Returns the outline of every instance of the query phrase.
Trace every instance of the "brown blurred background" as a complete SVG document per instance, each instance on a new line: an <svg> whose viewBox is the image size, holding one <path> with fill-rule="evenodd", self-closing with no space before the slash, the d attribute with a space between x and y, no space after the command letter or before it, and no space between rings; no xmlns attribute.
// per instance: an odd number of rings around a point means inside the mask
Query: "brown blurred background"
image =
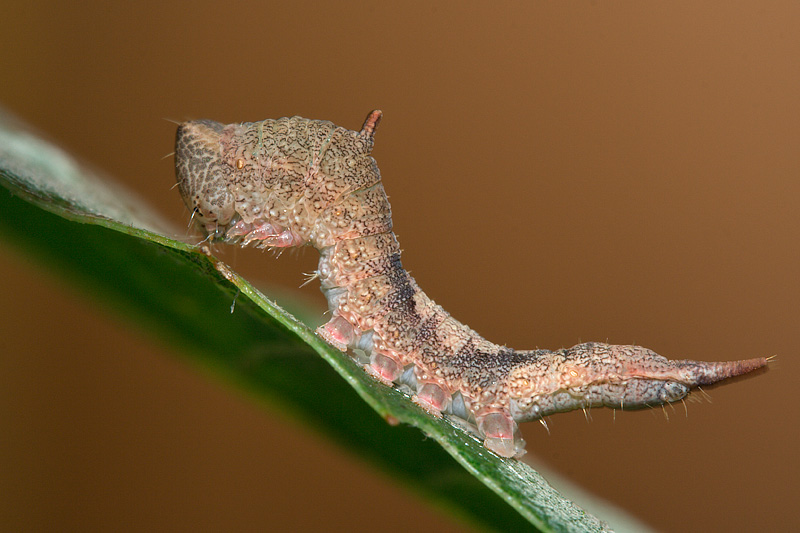
<svg viewBox="0 0 800 533"><path fill-rule="evenodd" d="M208 118L229 122L300 115L358 129L369 109L385 111L375 151L392 204L406 265L435 301L491 340L521 348L570 346L588 340L643 344L671 358L732 359L778 354L779 360L767 374L710 391L714 404L703 401L670 409L628 413L594 410L589 424L580 411L551 418L549 436L538 423L523 427L530 451L544 464L664 531L789 530L798 522L798 365L800 194L800 6L797 2L657 3L408 3L392 9L375 3L193 2L184 4L84 2L72 9L59 2L5 2L0 27L1 103L73 153L118 177L182 229L189 217L172 185L173 120ZM348 454L188 365L147 335L0 242L0 325L0 529L9 530L412 530L456 531L464 527L435 512ZM228 252L226 260L255 281L295 289L317 262L313 249L272 259L271 254ZM300 293L322 309L323 299L312 285Z"/></svg>

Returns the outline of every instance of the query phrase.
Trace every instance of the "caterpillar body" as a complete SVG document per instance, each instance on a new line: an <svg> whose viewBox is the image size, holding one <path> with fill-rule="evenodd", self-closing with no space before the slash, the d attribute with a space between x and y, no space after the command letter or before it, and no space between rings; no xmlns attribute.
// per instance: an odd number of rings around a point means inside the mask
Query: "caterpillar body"
<svg viewBox="0 0 800 533"><path fill-rule="evenodd" d="M571 410L601 406L627 410L682 400L693 388L747 373L767 365L767 357L728 362L671 361L641 346L585 343L561 350L515 350L489 342L467 326L454 319L423 292L402 265L399 245L392 230L391 210L372 151L375 132L382 115L378 110L370 112L360 131L351 131L328 122L295 117L227 125L207 120L184 122L177 129L175 157L178 188L198 227L212 239L243 246L274 247L313 245L321 254L317 273L332 316L317 332L327 342L361 361L366 371L388 385L410 388L414 401L438 417L444 412L461 419L466 427L484 439L484 446L503 457L520 457L525 451L517 423Z"/></svg>

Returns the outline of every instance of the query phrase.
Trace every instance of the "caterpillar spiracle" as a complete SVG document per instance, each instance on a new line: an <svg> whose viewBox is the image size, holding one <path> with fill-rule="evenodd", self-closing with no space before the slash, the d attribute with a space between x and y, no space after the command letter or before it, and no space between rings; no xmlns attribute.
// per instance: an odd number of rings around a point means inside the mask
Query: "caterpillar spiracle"
<svg viewBox="0 0 800 533"><path fill-rule="evenodd" d="M330 344L356 358L368 373L388 385L410 388L414 401L438 417L443 413L459 418L495 453L503 457L518 457L526 452L517 424L555 413L600 406L627 410L675 402L687 396L691 389L743 374L768 365L767 357L721 363L668 359L640 346L585 343L559 350L516 350L490 342L451 316L428 297L403 267L399 244L392 230L391 211L376 162L370 155L382 111L370 112L360 131L352 131L329 122L295 117L226 125L206 119L181 123L177 131L175 157L178 188L198 227L211 238L227 243L265 248L311 245L321 253L317 272L332 318L316 332Z"/></svg>

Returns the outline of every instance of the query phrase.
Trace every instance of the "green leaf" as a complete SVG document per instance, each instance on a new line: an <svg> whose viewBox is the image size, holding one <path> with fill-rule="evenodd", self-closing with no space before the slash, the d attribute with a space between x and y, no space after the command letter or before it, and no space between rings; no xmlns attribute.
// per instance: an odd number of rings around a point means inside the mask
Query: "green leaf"
<svg viewBox="0 0 800 533"><path fill-rule="evenodd" d="M198 248L168 236L177 234L152 211L108 180L102 180L53 146L31 134L8 117L0 114L0 181L6 190L0 190L0 235L63 272L74 281L187 352L190 358L296 417L472 523L497 531L605 531L607 526L555 491L536 471L523 462L502 459L486 450L478 440L444 419L433 418L410 401L408 396L369 377L352 359L322 342L311 330L223 264ZM392 427L386 420L397 420L402 424Z"/></svg>

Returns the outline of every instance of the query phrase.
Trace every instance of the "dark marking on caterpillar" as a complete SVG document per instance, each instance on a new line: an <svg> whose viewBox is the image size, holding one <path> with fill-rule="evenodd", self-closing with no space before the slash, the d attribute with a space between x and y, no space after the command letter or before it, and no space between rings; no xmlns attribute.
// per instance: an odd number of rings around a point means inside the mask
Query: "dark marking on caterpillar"
<svg viewBox="0 0 800 533"><path fill-rule="evenodd" d="M198 227L212 239L244 246L279 248L311 244L321 253L317 276L328 302L332 318L316 331L324 340L362 362L365 370L387 385L410 388L414 401L436 416L446 413L460 419L466 427L484 439L485 446L502 457L520 457L525 451L517 423L571 410L603 406L619 409L634 409L683 400L693 388L714 383L767 366L767 357L728 362L671 361L643 347L588 342L560 350L515 350L489 342L467 326L454 319L423 292L402 265L400 248L392 229L391 210L372 151L375 133L382 115L378 110L370 112L360 131L351 131L328 122L295 117L227 125L208 120L188 121L178 126L175 151L178 188Z"/></svg>

